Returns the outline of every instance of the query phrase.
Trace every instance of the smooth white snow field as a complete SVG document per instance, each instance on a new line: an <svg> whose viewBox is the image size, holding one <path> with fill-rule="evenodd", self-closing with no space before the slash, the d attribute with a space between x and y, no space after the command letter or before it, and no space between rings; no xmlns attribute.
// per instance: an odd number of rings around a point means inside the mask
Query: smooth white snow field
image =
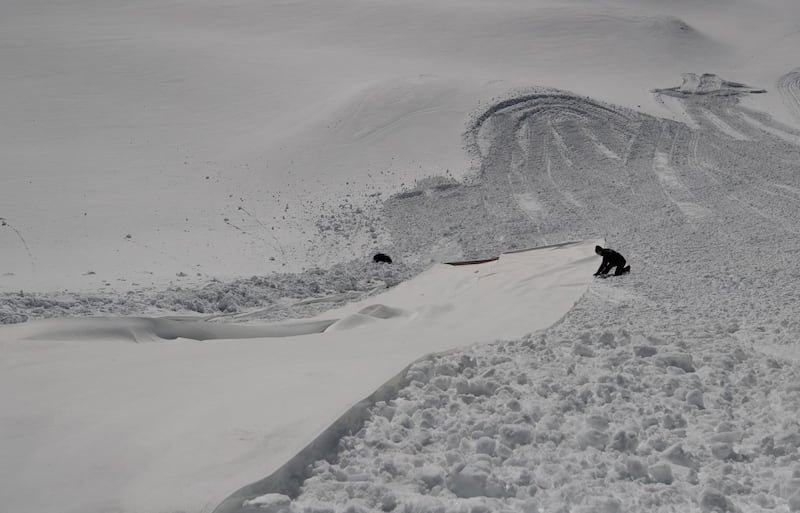
<svg viewBox="0 0 800 513"><path fill-rule="evenodd" d="M349 408L416 359L431 353L491 340L514 339L553 324L573 306L586 290L597 262L592 250L597 240L507 254L487 263L458 266L441 264L385 292L324 314L325 320L277 325L236 325L187 320L112 318L54 319L0 327L0 413L2 465L0 469L0 490L3 510L71 513L191 511L206 511L238 487L273 472Z"/></svg>

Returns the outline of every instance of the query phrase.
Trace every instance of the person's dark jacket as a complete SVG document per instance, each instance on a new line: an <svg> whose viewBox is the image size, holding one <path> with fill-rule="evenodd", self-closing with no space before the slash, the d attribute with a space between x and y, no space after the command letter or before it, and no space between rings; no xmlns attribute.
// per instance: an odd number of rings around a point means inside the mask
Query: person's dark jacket
<svg viewBox="0 0 800 513"><path fill-rule="evenodd" d="M625 266L626 260L622 255L612 249L606 248L601 248L599 253L603 258L602 262L595 275L606 274L614 267L621 269Z"/></svg>

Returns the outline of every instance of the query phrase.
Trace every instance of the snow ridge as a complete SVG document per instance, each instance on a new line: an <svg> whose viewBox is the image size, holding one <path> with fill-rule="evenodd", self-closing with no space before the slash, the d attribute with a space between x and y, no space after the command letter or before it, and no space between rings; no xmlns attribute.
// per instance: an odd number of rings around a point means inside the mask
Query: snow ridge
<svg viewBox="0 0 800 513"><path fill-rule="evenodd" d="M130 292L124 295L105 293L34 293L30 292L0 293L0 324L10 324L43 318L105 315L135 315L144 316L167 315L186 315L218 321L241 321L255 318L272 321L311 316L330 308L400 283L419 272L419 268L413 268L399 261L390 266L375 264L366 259L335 265L328 269L312 269L302 273L276 273L265 276L255 276L229 282L214 281L201 287L183 286L160 290L151 288Z"/></svg>

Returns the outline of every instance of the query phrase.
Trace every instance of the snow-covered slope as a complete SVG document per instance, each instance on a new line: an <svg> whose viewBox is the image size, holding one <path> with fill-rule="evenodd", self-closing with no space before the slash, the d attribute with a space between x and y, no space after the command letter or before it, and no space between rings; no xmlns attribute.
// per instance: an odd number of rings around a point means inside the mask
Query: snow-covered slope
<svg viewBox="0 0 800 513"><path fill-rule="evenodd" d="M466 115L512 88L534 84L555 87L659 115L673 115L649 95L648 89L670 85L680 73L709 71L759 87L770 88L780 76L796 67L798 3L753 1L665 2L636 0L582 1L396 1L375 4L364 0L264 2L195 0L118 2L10 0L3 2L0 24L3 57L0 144L3 159L0 216L8 221L0 233L4 253L0 287L6 290L136 290L152 285L202 283L213 277L227 278L325 265L360 255L383 241L381 229L367 230L364 224L318 224L320 213L344 216L359 208L373 213L379 198L424 176L449 172L459 178L470 170L460 137ZM775 94L758 99L760 106L788 121L781 99ZM347 244L329 244L319 231L347 233Z"/></svg>
<svg viewBox="0 0 800 513"><path fill-rule="evenodd" d="M486 258L512 249L603 237L631 261L632 275L596 283L559 324L541 333L438 357L407 372L408 387L373 408L363 431L342 439L338 452L312 466L294 501L262 492L296 493L279 486L233 497L225 508L302 511L698 511L800 511L798 395L800 160L798 62L800 3L793 0L579 0L262 2L194 0L118 2L7 0L0 6L0 210L0 321L105 313L150 316L170 310L238 323L305 316L399 282L438 261ZM171 321L55 321L2 330L7 333L68 328L78 341L0 339L3 348L2 405L11 414L0 426L9 448L1 463L4 508L104 510L111 496L153 513L180 502L209 512L224 495L270 473L269 456L285 460L298 448L258 433L283 407L258 408L265 401L322 401L316 390L264 391L263 339L133 345L108 339L178 333ZM351 394L361 398L400 367L384 368L377 343L358 365L382 371ZM84 449L109 464L82 468L107 486L66 486ZM213 406L228 431L181 436L211 417L201 400ZM267 333L248 325L192 331L199 338ZM303 354L297 372L347 373L336 360L311 368ZM376 250L388 251L400 265L378 270L365 261ZM182 440L208 449L142 449L152 442ZM450 348L470 341L453 333L436 341ZM347 406L332 400L324 405L331 420ZM171 481L174 467L204 469ZM367 326L323 334L347 338ZM230 464L204 468L207 455ZM132 397L121 413L114 395ZM150 433L124 448L116 441ZM180 481L196 492L176 497ZM235 407L242 394L251 394L247 408ZM263 275L315 267L300 274ZM87 385L85 368L100 378ZM55 354L76 366L53 364ZM309 427L300 419L285 431ZM60 395L80 384L82 394ZM404 322L400 316L372 326ZM205 351L187 361L185 351Z"/></svg>

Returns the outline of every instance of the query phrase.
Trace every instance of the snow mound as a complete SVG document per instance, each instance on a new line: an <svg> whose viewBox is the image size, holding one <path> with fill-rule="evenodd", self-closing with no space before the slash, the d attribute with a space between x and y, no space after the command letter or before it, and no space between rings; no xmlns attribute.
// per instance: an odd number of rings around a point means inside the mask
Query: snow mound
<svg viewBox="0 0 800 513"><path fill-rule="evenodd" d="M77 340L81 341L118 340L140 343L180 339L199 340L288 337L317 333L321 333L332 324L335 320L321 320L269 325L246 325L212 323L190 319L179 320L164 318L72 318L32 321L22 326L7 328L4 332L14 337L14 332L22 334L21 340Z"/></svg>
<svg viewBox="0 0 800 513"><path fill-rule="evenodd" d="M379 319L372 316L359 313L356 313L339 320L332 324L328 329L328 331L336 331L353 329L371 324Z"/></svg>
<svg viewBox="0 0 800 513"><path fill-rule="evenodd" d="M683 19L673 16L653 16L649 17L644 17L641 22L644 26L648 28L651 33L672 36L678 36L684 38L701 37L700 32L690 25Z"/></svg>
<svg viewBox="0 0 800 513"><path fill-rule="evenodd" d="M375 304L366 307L359 311L359 313L382 319L388 319L405 315L405 313L402 309L394 308L379 304Z"/></svg>
<svg viewBox="0 0 800 513"><path fill-rule="evenodd" d="M377 321L401 317L409 315L409 313L400 308L394 308L379 304L376 304L365 307L358 312L347 316L332 323L325 331L332 331L345 330L360 327Z"/></svg>
<svg viewBox="0 0 800 513"><path fill-rule="evenodd" d="M678 95L710 95L727 96L749 94L766 93L766 90L762 89L753 88L741 83L733 82L724 80L715 74L709 73L704 73L700 75L693 73L684 73L682 76L682 84L676 87L663 89L653 89L655 93Z"/></svg>
<svg viewBox="0 0 800 513"><path fill-rule="evenodd" d="M138 316L197 315L202 314L217 320L236 320L251 319L280 320L312 316L322 311L371 294L409 279L421 270L417 267L398 261L389 266L377 265L365 259L341 263L326 269L314 268L301 273L275 273L264 276L254 276L228 282L214 281L201 286L177 286L164 289L143 289L121 294L99 292L95 293L61 292L56 293L14 292L0 292L0 324L10 324L51 317L112 315Z"/></svg>

